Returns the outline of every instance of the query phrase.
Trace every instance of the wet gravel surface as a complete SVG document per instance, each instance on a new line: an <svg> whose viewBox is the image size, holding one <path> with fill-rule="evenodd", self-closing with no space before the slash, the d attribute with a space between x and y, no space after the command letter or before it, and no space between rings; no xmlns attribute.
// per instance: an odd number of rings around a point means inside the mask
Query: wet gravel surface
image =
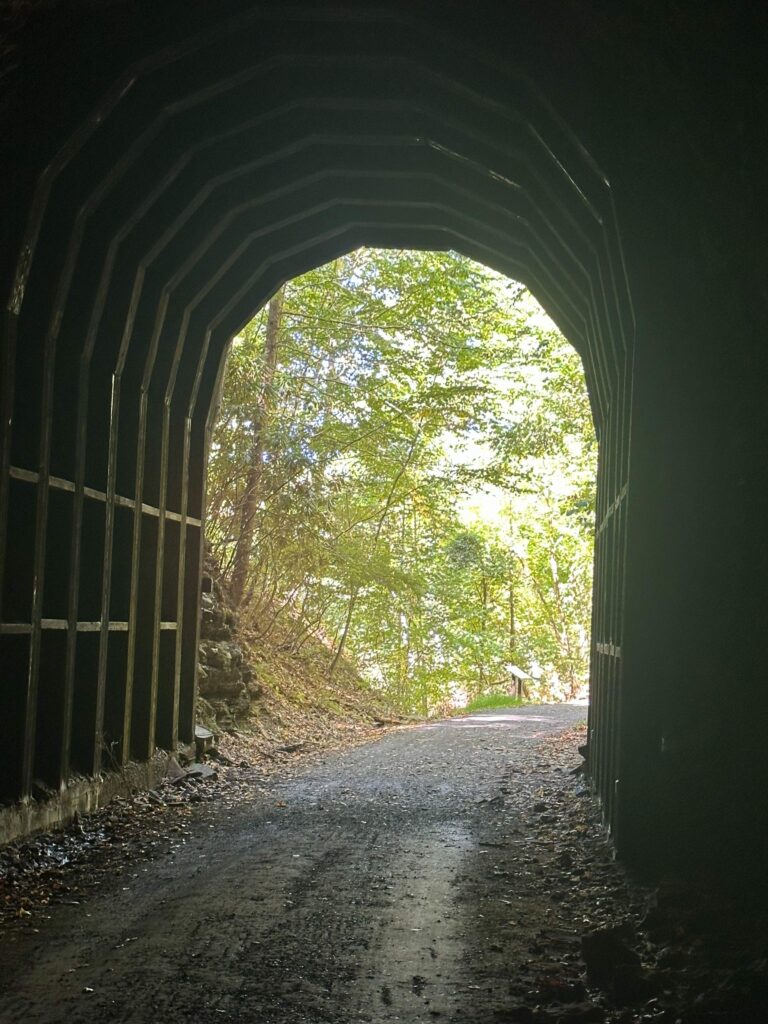
<svg viewBox="0 0 768 1024"><path fill-rule="evenodd" d="M324 757L287 778L277 774L237 802L215 801L202 808L152 861L136 860L69 902L52 904L45 916L8 923L0 940L0 1022L247 1022L260 1024L304 1024L401 1021L470 1024L491 1022L668 1021L683 1020L664 998L640 985L641 962L634 925L647 911L651 895L628 881L612 857L593 802L578 774L577 725L585 719L585 708L561 705L500 710L392 732L376 742ZM585 974L585 951L593 972ZM594 950L583 942L592 933Z"/></svg>

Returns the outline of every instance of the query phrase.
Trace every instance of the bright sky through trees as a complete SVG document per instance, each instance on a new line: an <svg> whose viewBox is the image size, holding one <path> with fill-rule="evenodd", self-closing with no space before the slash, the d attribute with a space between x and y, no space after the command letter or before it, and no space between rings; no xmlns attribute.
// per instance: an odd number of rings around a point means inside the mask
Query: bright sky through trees
<svg viewBox="0 0 768 1024"><path fill-rule="evenodd" d="M405 708L430 714L460 699L511 687L510 664L533 674L532 694L559 697L577 695L587 683L596 444L580 359L527 291L520 285L454 253L361 249L288 283L233 343L209 462L208 535L214 555L234 584L242 615L256 637L296 652L318 639L327 647L331 674L341 657L351 658L366 678Z"/></svg>

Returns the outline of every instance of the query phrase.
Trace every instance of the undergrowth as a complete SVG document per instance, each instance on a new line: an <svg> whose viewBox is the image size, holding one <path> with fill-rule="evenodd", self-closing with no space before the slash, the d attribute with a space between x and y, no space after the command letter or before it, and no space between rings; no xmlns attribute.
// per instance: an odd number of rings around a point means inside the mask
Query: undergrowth
<svg viewBox="0 0 768 1024"><path fill-rule="evenodd" d="M516 707L521 706L525 703L522 699L503 693L490 693L476 697L463 708L460 713L472 712L482 710L505 707Z"/></svg>

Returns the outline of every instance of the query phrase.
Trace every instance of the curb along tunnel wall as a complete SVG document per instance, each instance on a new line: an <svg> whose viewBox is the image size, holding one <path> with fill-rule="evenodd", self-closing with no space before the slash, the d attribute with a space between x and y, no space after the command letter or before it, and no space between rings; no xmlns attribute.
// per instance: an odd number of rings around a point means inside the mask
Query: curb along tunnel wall
<svg viewBox="0 0 768 1024"><path fill-rule="evenodd" d="M765 295L759 291L761 250L754 225L762 158L754 133L758 36L743 9L707 5L709 19L668 23L660 11L607 17L597 5L513 5L502 19L481 3L468 26L462 6L230 4L170 4L151 14L137 3L91 4L87 16L57 5L19 22L12 38L3 118L16 174L8 174L8 232L3 241L2 472L0 479L0 709L4 723L0 797L28 801L38 780L55 790L71 779L190 740L193 727L206 437L228 340L283 281L360 244L456 249L527 283L584 359L600 442L590 733L592 776L620 854L654 868L718 858L731 848L758 864L765 838L764 671L758 643L765 617ZM738 69L711 79L712 60L726 61L728 32L740 42Z"/></svg>

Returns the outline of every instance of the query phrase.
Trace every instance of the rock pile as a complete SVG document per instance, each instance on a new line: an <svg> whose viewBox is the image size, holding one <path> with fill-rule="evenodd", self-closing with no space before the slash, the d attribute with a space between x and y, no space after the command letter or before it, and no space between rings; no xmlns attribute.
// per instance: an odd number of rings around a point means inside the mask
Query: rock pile
<svg viewBox="0 0 768 1024"><path fill-rule="evenodd" d="M237 640L237 617L229 604L226 593L218 581L210 566L206 566L203 582L199 655L198 689L199 699L198 718L219 731L233 731L239 721L247 717L251 710L252 702L259 697L261 690Z"/></svg>

